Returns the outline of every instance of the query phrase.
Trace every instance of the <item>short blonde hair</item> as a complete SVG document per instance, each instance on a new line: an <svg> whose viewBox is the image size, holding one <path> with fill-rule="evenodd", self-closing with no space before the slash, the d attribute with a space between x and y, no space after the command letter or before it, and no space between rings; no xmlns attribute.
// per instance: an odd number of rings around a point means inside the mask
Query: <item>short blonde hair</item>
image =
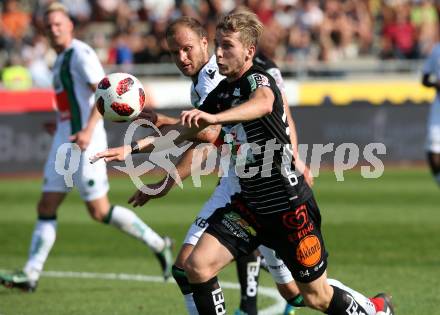
<svg viewBox="0 0 440 315"><path fill-rule="evenodd" d="M240 32L240 39L243 44L248 47L252 45L257 46L260 37L263 31L263 25L259 19L258 19L257 15L248 11L239 11L241 12L232 13L225 16L221 18L216 27L216 31L227 32Z"/></svg>
<svg viewBox="0 0 440 315"><path fill-rule="evenodd" d="M44 13L44 16L47 17L50 13L55 12L61 12L65 14L66 16L70 18L68 10L66 6L59 2L54 2L47 6L47 7Z"/></svg>

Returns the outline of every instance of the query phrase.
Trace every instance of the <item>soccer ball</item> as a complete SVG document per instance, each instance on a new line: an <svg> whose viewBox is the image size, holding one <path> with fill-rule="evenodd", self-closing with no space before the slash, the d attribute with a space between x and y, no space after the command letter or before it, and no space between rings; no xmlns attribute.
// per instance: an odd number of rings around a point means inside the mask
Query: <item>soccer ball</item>
<svg viewBox="0 0 440 315"><path fill-rule="evenodd" d="M113 73L104 77L99 83L95 93L95 101L98 111L102 114L105 119L117 122L134 120L142 110L144 106L146 98L145 92L141 83L137 78L132 75L125 73Z"/></svg>

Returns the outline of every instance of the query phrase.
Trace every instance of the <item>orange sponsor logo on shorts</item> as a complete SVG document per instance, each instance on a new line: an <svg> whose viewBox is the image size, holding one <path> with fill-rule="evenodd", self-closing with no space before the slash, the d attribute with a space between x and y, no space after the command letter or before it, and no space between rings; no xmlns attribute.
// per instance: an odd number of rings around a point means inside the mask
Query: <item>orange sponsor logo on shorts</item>
<svg viewBox="0 0 440 315"><path fill-rule="evenodd" d="M309 235L300 241L298 245L296 250L296 254L298 262L307 267L312 267L318 263L321 258L321 245L319 239L314 235Z"/></svg>

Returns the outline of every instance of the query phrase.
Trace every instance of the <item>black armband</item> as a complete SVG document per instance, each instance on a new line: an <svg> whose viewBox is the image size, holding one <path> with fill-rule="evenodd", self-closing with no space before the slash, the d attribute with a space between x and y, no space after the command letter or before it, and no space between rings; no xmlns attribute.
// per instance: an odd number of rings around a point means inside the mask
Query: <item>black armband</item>
<svg viewBox="0 0 440 315"><path fill-rule="evenodd" d="M130 147L131 145L131 154L135 154L140 153L140 149L139 145L136 141L132 141L134 142L131 142Z"/></svg>

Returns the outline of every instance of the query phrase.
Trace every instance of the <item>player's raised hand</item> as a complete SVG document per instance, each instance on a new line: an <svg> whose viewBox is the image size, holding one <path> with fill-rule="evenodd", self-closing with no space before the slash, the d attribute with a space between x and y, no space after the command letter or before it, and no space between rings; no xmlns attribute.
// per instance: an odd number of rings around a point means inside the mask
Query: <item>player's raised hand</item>
<svg viewBox="0 0 440 315"><path fill-rule="evenodd" d="M153 124L156 124L158 117L157 113L153 111L154 110L148 108L144 108L140 113L135 120L144 119L149 121ZM151 127L150 125L140 124L140 126L145 127Z"/></svg>
<svg viewBox="0 0 440 315"><path fill-rule="evenodd" d="M70 136L69 140L76 143L80 148L82 151L86 150L90 142L92 136L92 132L88 129L83 129L78 132Z"/></svg>
<svg viewBox="0 0 440 315"><path fill-rule="evenodd" d="M190 127L194 126L199 127L202 125L209 125L216 124L217 120L216 116L197 109L192 109L194 110L182 111L181 116L181 124Z"/></svg>
<svg viewBox="0 0 440 315"><path fill-rule="evenodd" d="M160 182L152 184L145 185L143 190L142 189L138 190L134 193L132 197L129 198L128 203L133 205L133 207L142 206L152 199L160 198L164 196L168 193L170 187L164 187L164 183L165 182L161 181ZM145 191L152 192L150 193L146 193L142 192Z"/></svg>
<svg viewBox="0 0 440 315"><path fill-rule="evenodd" d="M114 148L110 148L104 151L100 152L96 154L92 157L90 159L90 163L93 163L92 164L101 159L104 159L105 162L118 161L124 161L126 158L131 152L131 146L129 145L124 145L126 146L122 146Z"/></svg>

